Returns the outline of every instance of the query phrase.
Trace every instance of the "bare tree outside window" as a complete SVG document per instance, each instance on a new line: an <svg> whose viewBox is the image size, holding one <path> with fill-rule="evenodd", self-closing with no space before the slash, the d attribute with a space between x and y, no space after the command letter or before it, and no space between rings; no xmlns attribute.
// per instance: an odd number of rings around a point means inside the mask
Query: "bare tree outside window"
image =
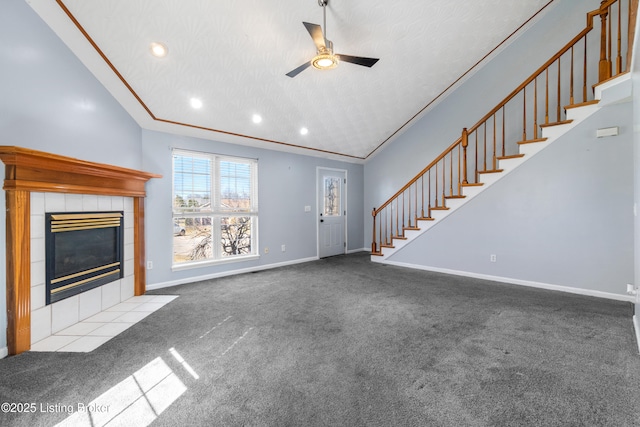
<svg viewBox="0 0 640 427"><path fill-rule="evenodd" d="M257 230L258 213L257 192L257 161L252 159L234 158L219 155L176 150L174 154L174 170L173 174L174 186L173 202L174 236L173 240L174 256L174 263L213 260L241 255L250 255L256 253L253 230Z"/></svg>

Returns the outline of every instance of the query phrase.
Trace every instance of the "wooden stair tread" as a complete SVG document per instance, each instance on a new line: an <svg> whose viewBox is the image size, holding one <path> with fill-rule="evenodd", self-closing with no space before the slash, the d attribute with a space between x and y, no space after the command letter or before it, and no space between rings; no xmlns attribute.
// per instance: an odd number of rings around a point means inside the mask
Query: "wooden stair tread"
<svg viewBox="0 0 640 427"><path fill-rule="evenodd" d="M548 138L539 138L535 139L519 141L518 144L525 144L542 142L546 141Z"/></svg>
<svg viewBox="0 0 640 427"><path fill-rule="evenodd" d="M416 231L420 230L420 228L413 226L409 226L407 227L403 227L403 230L416 230Z"/></svg>
<svg viewBox="0 0 640 427"><path fill-rule="evenodd" d="M525 156L525 154L515 154L513 155L500 156L496 158L499 160L506 160L510 159L521 158Z"/></svg>
<svg viewBox="0 0 640 427"><path fill-rule="evenodd" d="M629 73L629 71L625 71L620 73L619 73L604 80L599 82L592 85L592 90L595 90L596 87L600 85L602 85L617 78Z"/></svg>
<svg viewBox="0 0 640 427"><path fill-rule="evenodd" d="M391 237L393 241L393 239L403 240L407 240L407 237L401 236L393 236Z"/></svg>
<svg viewBox="0 0 640 427"><path fill-rule="evenodd" d="M561 121L550 123L542 124L541 123L540 128L545 128L550 127L567 124L572 123L573 120L563 120L565 121Z"/></svg>
<svg viewBox="0 0 640 427"><path fill-rule="evenodd" d="M383 248L395 248L395 246L391 244L381 244L380 247Z"/></svg>
<svg viewBox="0 0 640 427"><path fill-rule="evenodd" d="M444 206L439 206L437 207L432 207L429 209L434 210L449 210L449 208Z"/></svg>
<svg viewBox="0 0 640 427"><path fill-rule="evenodd" d="M492 173L499 173L503 172L503 169L494 169L496 170L492 170L478 171L479 174Z"/></svg>
<svg viewBox="0 0 640 427"><path fill-rule="evenodd" d="M463 195L453 195L451 196L445 196L445 199L462 199L467 197Z"/></svg>
<svg viewBox="0 0 640 427"><path fill-rule="evenodd" d="M482 186L485 184L483 183L464 183L460 185L463 187L467 187Z"/></svg>
<svg viewBox="0 0 640 427"><path fill-rule="evenodd" d="M590 100L592 101L588 101L580 103L576 103L568 105L564 107L565 110L569 109L582 107L585 106L594 105L599 103L599 100Z"/></svg>
<svg viewBox="0 0 640 427"><path fill-rule="evenodd" d="M417 218L416 219L416 220L421 221L431 221L436 220L432 217L419 217Z"/></svg>

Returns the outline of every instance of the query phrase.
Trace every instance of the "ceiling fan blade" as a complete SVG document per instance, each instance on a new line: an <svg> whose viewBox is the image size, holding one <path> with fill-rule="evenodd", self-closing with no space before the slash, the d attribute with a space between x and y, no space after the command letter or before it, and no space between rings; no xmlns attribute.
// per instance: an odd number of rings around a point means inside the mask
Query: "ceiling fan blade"
<svg viewBox="0 0 640 427"><path fill-rule="evenodd" d="M320 25L310 23L306 22L302 22L311 36L319 52L320 50L326 49L325 38Z"/></svg>
<svg viewBox="0 0 640 427"><path fill-rule="evenodd" d="M311 66L311 61L310 61L306 63L305 63L286 74L288 76L292 78L299 74L299 73L303 71L310 66Z"/></svg>
<svg viewBox="0 0 640 427"><path fill-rule="evenodd" d="M336 54L341 62L342 61L368 67L372 67L380 58L370 58L353 56L340 54Z"/></svg>

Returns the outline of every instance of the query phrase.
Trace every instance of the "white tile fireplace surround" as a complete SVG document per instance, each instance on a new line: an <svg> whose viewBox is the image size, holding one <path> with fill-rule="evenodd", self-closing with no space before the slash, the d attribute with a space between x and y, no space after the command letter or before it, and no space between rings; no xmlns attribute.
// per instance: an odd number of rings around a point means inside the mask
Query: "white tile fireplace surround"
<svg viewBox="0 0 640 427"><path fill-rule="evenodd" d="M31 256L31 338L32 350L54 350L52 344L64 341L59 338L64 331L66 337L65 345L71 343L73 337L77 338L94 333L94 339L87 341L99 345L144 317L143 312L147 314L159 308L170 299L160 299L154 304L143 306L145 310L139 311L137 315L124 316L123 321L108 326L100 325L103 331L111 331L97 338L95 334L95 328L89 331L93 319L102 320L108 318L115 321L113 314L137 308L141 310L141 301L151 302L155 297L134 297L134 244L133 197L31 192L30 196ZM45 231L45 212L94 212L97 211L124 211L124 277L118 280L46 306ZM81 347L90 351L91 345ZM85 335L77 331L87 331ZM73 334L65 333L73 330Z"/></svg>

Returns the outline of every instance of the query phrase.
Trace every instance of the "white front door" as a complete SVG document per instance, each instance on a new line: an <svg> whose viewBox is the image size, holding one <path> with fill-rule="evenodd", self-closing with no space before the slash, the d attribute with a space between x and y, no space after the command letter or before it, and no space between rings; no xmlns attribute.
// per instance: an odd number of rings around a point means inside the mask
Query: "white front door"
<svg viewBox="0 0 640 427"><path fill-rule="evenodd" d="M346 227L346 171L342 170L328 169L324 169L318 168L318 205L319 209L318 220L318 229L319 257L322 258L335 255L344 254L346 250L346 237L345 233Z"/></svg>

